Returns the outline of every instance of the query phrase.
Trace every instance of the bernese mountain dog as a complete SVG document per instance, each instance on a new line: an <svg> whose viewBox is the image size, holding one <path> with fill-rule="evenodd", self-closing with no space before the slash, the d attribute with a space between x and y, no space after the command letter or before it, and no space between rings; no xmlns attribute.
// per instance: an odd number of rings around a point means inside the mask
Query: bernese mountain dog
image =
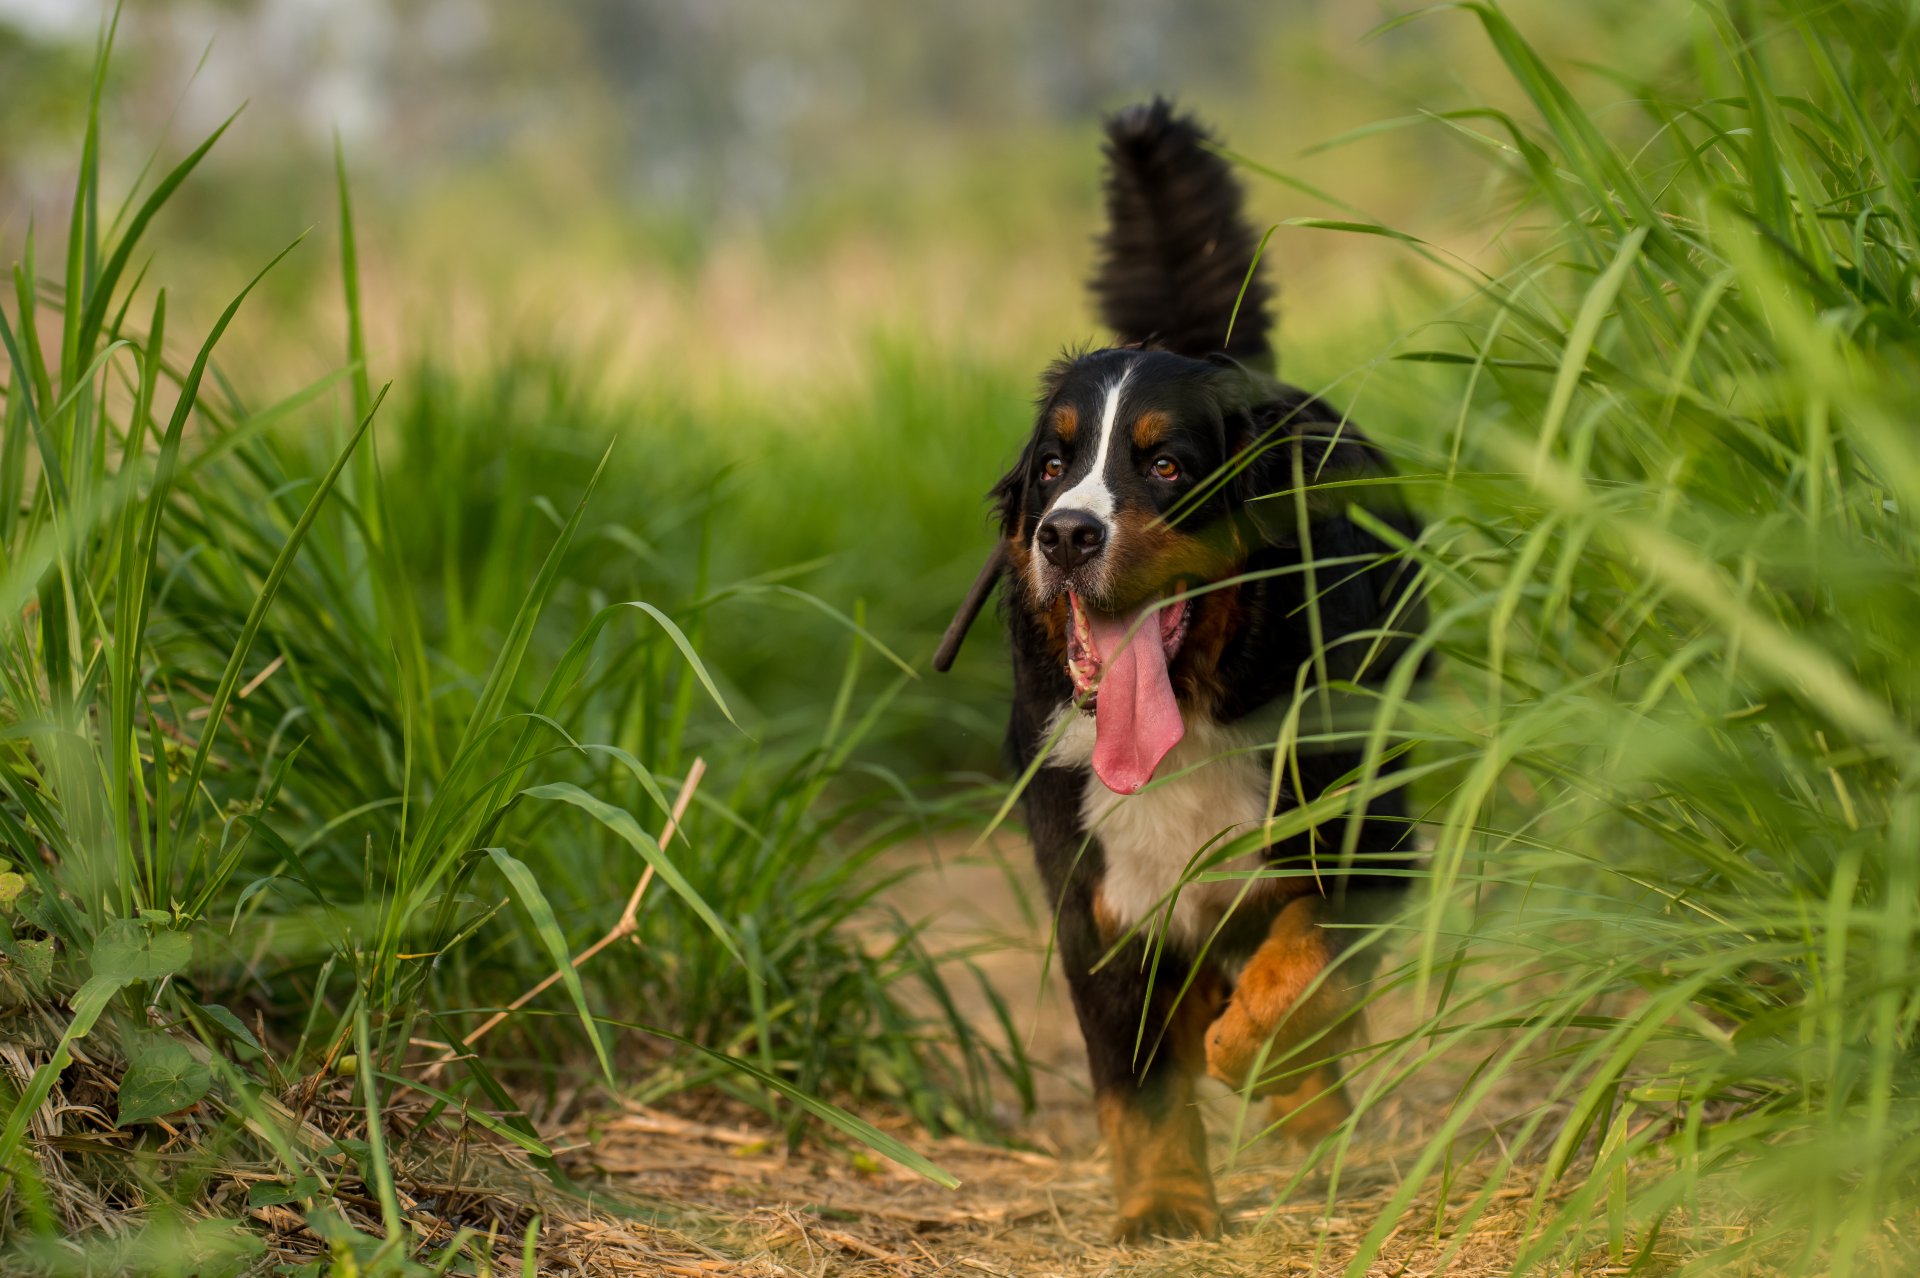
<svg viewBox="0 0 1920 1278"><path fill-rule="evenodd" d="M1160 99L1121 112L1107 122L1106 230L1093 295L1118 344L1061 358L1045 374L1030 440L990 495L1003 536L936 655L935 668L950 666L961 636L998 580L1011 633L1014 696L1006 744L1040 871L1056 912L1056 942L1087 1047L1099 1117L1114 1168L1121 1239L1218 1234L1221 1224L1195 1088L1201 1073L1267 1097L1281 1132L1313 1141L1348 1117L1340 1060L1350 1042L1366 962L1351 941L1390 904L1407 866L1408 823L1396 789L1365 782L1394 772L1394 760L1365 766L1365 722L1339 708L1403 657L1421 618L1405 549L1418 533L1379 451L1330 405L1275 380L1268 336L1270 301L1237 181L1206 131Z"/></svg>

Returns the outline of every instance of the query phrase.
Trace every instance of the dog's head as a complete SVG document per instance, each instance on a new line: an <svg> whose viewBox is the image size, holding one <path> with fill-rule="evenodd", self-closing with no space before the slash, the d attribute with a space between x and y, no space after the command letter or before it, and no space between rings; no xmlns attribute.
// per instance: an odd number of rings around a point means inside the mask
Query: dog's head
<svg viewBox="0 0 1920 1278"><path fill-rule="evenodd" d="M1235 626L1234 591L1195 591L1238 573L1258 532L1243 513L1255 397L1251 376L1230 362L1199 360L1162 351L1109 348L1062 361L1049 371L1029 445L993 491L1005 541L1015 606L1031 611L1083 703L1094 705L1100 728L1094 766L1108 786L1125 794L1138 790L1185 729L1180 707L1206 702L1212 674Z"/></svg>
<svg viewBox="0 0 1920 1278"><path fill-rule="evenodd" d="M944 670L994 581L1006 574L1010 606L1022 610L1097 725L1093 767L1104 783L1121 794L1140 790L1184 733L1187 714L1213 714L1249 676L1265 687L1277 671L1232 664L1230 649L1240 637L1308 622L1295 616L1302 609L1333 613L1344 631L1376 617L1391 584L1372 581L1375 544L1339 516L1347 500L1338 481L1386 473L1372 445L1321 402L1223 356L1197 359L1161 350L1127 347L1095 351L1057 362L1044 379L1037 421L1019 460L991 491L1003 537L936 652L935 667ZM1333 553L1339 577L1308 596L1296 580L1289 601L1276 598L1272 579L1301 565L1309 529L1317 554Z"/></svg>

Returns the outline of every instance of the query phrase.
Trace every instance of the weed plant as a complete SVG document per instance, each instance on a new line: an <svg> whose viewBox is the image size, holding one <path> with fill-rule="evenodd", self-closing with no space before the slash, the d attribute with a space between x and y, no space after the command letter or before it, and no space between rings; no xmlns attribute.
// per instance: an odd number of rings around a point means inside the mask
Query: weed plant
<svg viewBox="0 0 1920 1278"><path fill-rule="evenodd" d="M101 183L100 108L113 32L101 44L63 258L45 274L29 230L0 324L8 366L0 447L0 908L10 1055L0 1147L5 1222L49 1238L83 1223L65 1212L63 1156L41 1127L76 1051L122 1070L115 1121L142 1145L166 1115L205 1114L210 1151L248 1142L300 1178L316 1172L279 1101L344 1068L363 1082L371 1128L352 1154L370 1195L397 1202L378 1120L382 1087L416 1086L422 1044L451 1044L544 972L564 974L554 1000L451 1066L434 1092L450 1132L465 1114L550 1161L509 1091L590 1070L653 1096L715 1082L801 1126L813 1119L938 1178L934 1165L832 1102L887 1100L934 1128L977 1126L1000 1073L1026 1086L1024 1062L958 1025L948 972L910 923L876 906L875 860L894 840L950 821L894 777L848 776L848 759L911 670L850 614L788 583L792 570L729 582L698 567L666 597L608 593L634 580L606 562L645 563L662 529L710 521L715 484L674 487L633 467L622 522L595 516L613 431L587 442L563 395L532 407L544 433L443 434L426 385L380 448L371 442L392 402L367 372L350 201L342 165L338 227L348 323L344 368L263 407L220 379L213 356L259 276L191 341L169 329L164 265L141 258L142 235L220 137L218 132L116 208ZM825 617L842 635L825 714L804 725L741 723L702 651L710 612L772 602ZM586 970L621 998L593 999L568 959L647 869L657 877L636 939ZM652 836L697 755L713 767L669 847ZM405 1264L409 1231L390 1209L385 1238L348 1239L369 1263ZM113 1201L160 1210L169 1187L125 1171ZM879 696L856 679L868 660L899 668ZM541 1012L573 1021L570 1043Z"/></svg>
<svg viewBox="0 0 1920 1278"><path fill-rule="evenodd" d="M1408 554L1426 580L1433 619L1416 652L1437 654L1441 672L1422 694L1398 668L1368 729L1377 759L1411 744L1430 781L1415 788L1430 855L1415 909L1390 934L1397 961L1377 989L1415 996L1423 1017L1366 1052L1355 1082L1369 1105L1450 1052L1475 1061L1448 1120L1375 1222L1347 1272L1362 1274L1428 1173L1448 1176L1476 1150L1545 1163L1518 1268L1561 1265L1602 1245L1618 1264L1653 1265L1680 1221L1717 1221L1719 1245L1680 1246L1693 1267L1768 1272L1904 1272L1910 1261L1920 1137L1913 1044L1920 1003L1920 736L1916 735L1920 458L1912 425L1920 384L1919 113L1914 93L1920 18L1901 3L1782 3L1695 6L1695 43L1648 81L1597 71L1577 93L1496 6L1469 3L1418 22L1478 22L1531 107L1526 113L1468 109L1401 122L1464 148L1498 175L1501 271L1488 275L1364 214L1301 221L1313 233L1387 235L1459 282L1464 300L1382 354L1416 368L1357 379L1356 417L1393 435L1410 488L1433 522ZM1509 1076L1529 1071L1547 1081L1525 1115L1494 1132L1489 1107ZM1502 1181L1480 1187L1453 1243L1456 1254Z"/></svg>

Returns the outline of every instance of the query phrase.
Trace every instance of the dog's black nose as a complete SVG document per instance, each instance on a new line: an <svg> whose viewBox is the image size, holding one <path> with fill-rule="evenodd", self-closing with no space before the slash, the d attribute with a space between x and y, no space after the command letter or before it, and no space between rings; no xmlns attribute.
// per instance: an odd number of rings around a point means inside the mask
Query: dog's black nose
<svg viewBox="0 0 1920 1278"><path fill-rule="evenodd" d="M1071 509L1052 512L1040 524L1036 540L1047 559L1058 568L1068 572L1098 554L1104 545L1106 534L1105 526L1097 517L1085 511Z"/></svg>

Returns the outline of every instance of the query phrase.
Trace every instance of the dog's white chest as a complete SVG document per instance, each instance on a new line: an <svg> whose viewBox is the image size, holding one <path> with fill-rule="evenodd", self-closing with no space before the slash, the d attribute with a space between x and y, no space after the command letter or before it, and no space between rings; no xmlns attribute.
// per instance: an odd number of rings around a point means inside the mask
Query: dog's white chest
<svg viewBox="0 0 1920 1278"><path fill-rule="evenodd" d="M1106 861L1100 892L1104 908L1123 931L1144 919L1166 919L1168 939L1188 950L1198 944L1249 886L1242 879L1183 883L1201 870L1252 871L1261 864L1257 850L1214 865L1212 853L1267 819L1270 778L1262 753L1246 748L1254 742L1209 721L1188 723L1186 735L1156 768L1156 782L1132 797L1115 794L1090 773L1081 799L1084 826L1098 838ZM1093 719L1068 706L1062 735L1048 759L1053 766L1085 766L1091 762L1095 734Z"/></svg>

